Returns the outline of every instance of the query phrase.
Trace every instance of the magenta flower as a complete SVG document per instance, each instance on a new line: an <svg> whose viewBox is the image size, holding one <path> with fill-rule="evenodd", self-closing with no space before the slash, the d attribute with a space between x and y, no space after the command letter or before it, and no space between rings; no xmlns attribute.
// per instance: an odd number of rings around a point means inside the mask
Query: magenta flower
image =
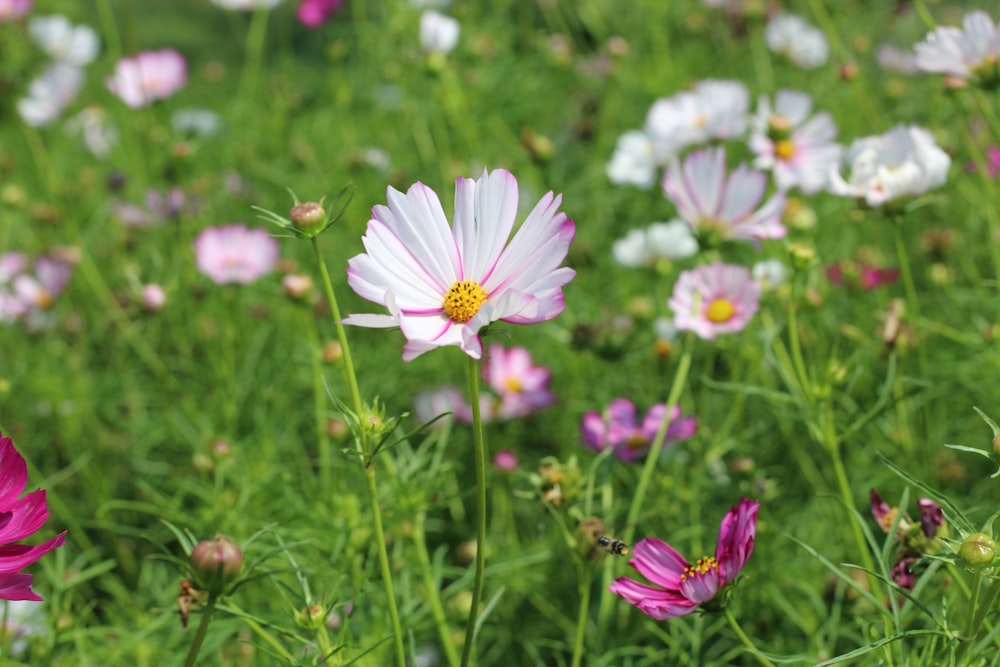
<svg viewBox="0 0 1000 667"><path fill-rule="evenodd" d="M830 266L826 271L827 278L835 285L866 291L873 290L880 286L895 283L899 276L899 270L895 268L880 268L865 262L849 260L842 262L837 262Z"/></svg>
<svg viewBox="0 0 1000 667"><path fill-rule="evenodd" d="M785 194L779 191L760 207L768 184L766 173L751 170L743 163L727 175L725 148L719 147L692 152L684 160L682 165L676 158L666 172L662 184L666 195L677 207L678 215L700 235L710 234L722 239L735 239L756 242L760 240L783 238L787 232L781 221L785 203Z"/></svg>
<svg viewBox="0 0 1000 667"><path fill-rule="evenodd" d="M248 230L243 224L236 223L219 227L209 228L201 232L194 243L197 264L200 271L217 284L237 283L248 284L253 282L272 271L277 263L279 252L278 242L261 229Z"/></svg>
<svg viewBox="0 0 1000 667"><path fill-rule="evenodd" d="M297 16L300 22L306 27L315 29L320 27L334 15L339 10L343 3L343 0L302 0L297 9Z"/></svg>
<svg viewBox="0 0 1000 667"><path fill-rule="evenodd" d="M16 449L11 438L4 438L0 432L0 599L40 601L44 599L30 589L34 576L20 571L65 542L66 531L42 544L34 547L15 543L31 536L43 526L49 515L46 503L44 490L36 490L19 499L25 488L28 478L25 460Z"/></svg>
<svg viewBox="0 0 1000 667"><path fill-rule="evenodd" d="M114 76L107 79L105 86L131 108L140 108L148 105L157 100L168 98L185 85L188 77L186 62L183 56L172 48L163 50L139 52L136 56L122 59L116 64Z"/></svg>
<svg viewBox="0 0 1000 667"><path fill-rule="evenodd" d="M575 233L574 223L558 210L562 195L545 194L511 239L518 204L517 179L506 170L485 171L478 180L459 178L456 183L454 223L450 228L437 195L424 184L417 182L404 194L390 187L387 192L388 206L375 206L363 242L367 252L349 259L348 283L361 297L386 307L390 315L354 314L343 320L347 324L378 328L399 327L407 340L402 357L407 362L436 347L454 345L476 360L483 355L479 331L497 320L513 324L531 324L552 319L564 310L562 287L576 275L572 268L560 267Z"/></svg>
<svg viewBox="0 0 1000 667"><path fill-rule="evenodd" d="M487 351L488 358L482 369L484 382L496 393L499 401L495 408L495 417L499 419L509 419L521 417L551 405L555 402L555 395L550 391L551 371L546 367L534 365L528 350L522 347L505 348L502 344L492 344Z"/></svg>
<svg viewBox="0 0 1000 667"><path fill-rule="evenodd" d="M634 546L630 565L656 586L649 586L621 576L610 586L610 590L638 608L642 612L658 620L688 615L698 607L711 602L730 584L734 581L751 556L754 547L759 503L742 497L738 504L727 513L720 526L715 555L702 557L692 565L671 546L656 538L645 538Z"/></svg>
<svg viewBox="0 0 1000 667"><path fill-rule="evenodd" d="M996 146L991 146L986 149L985 166L986 172L989 178L996 179L1000 174L1000 147ZM969 161L966 166L967 170L974 173L978 170L978 164L974 161Z"/></svg>
<svg viewBox="0 0 1000 667"><path fill-rule="evenodd" d="M619 460L629 462L643 457L648 451L664 419L666 408L665 404L655 404L648 410L641 423L637 423L635 406L629 399L618 398L611 401L604 414L597 412L589 412L584 415L581 425L581 434L584 444L598 451L611 447ZM681 407L673 406L670 412L670 421L664 443L669 444L693 437L697 430L697 418L691 417L681 418Z"/></svg>
<svg viewBox="0 0 1000 667"><path fill-rule="evenodd" d="M30 12L33 6L34 0L0 0L0 23L11 21L18 19Z"/></svg>
<svg viewBox="0 0 1000 667"><path fill-rule="evenodd" d="M674 326L681 331L692 331L701 338L711 340L722 333L735 333L742 330L757 311L761 288L752 278L750 271L744 267L717 262L683 272L675 284L669 305L674 312Z"/></svg>

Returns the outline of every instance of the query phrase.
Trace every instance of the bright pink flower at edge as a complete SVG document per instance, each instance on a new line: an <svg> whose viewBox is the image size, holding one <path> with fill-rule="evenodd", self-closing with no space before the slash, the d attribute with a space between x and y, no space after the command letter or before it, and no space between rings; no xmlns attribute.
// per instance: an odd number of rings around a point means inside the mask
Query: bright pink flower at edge
<svg viewBox="0 0 1000 667"><path fill-rule="evenodd" d="M700 606L713 600L721 590L734 581L751 556L754 547L759 503L742 497L738 505L732 508L723 519L720 527L715 555L700 558L693 565L669 545L657 538L646 538L635 544L629 564L656 587L640 583L625 577L619 578L610 586L610 590L638 608L642 612L658 620L687 615Z"/></svg>
<svg viewBox="0 0 1000 667"><path fill-rule="evenodd" d="M276 265L279 255L279 246L277 241L260 228L251 230L240 224L231 224L223 226L205 229L195 240L194 249L199 270L210 278L217 284L235 283L248 284L271 272Z"/></svg>
<svg viewBox="0 0 1000 667"><path fill-rule="evenodd" d="M4 22L14 20L23 17L32 9L34 0L0 0L0 22Z"/></svg>
<svg viewBox="0 0 1000 667"><path fill-rule="evenodd" d="M454 223L450 226L435 192L418 181L404 194L390 187L387 192L388 205L374 207L363 241L367 252L348 260L348 283L361 297L388 308L390 315L356 314L344 319L345 324L380 328L399 327L407 340L402 357L407 362L434 348L455 345L477 360L484 353L479 331L496 320L518 325L552 320L564 310L562 287L576 275L572 268L560 267L576 231L573 222L559 210L562 196L547 192L533 209L511 239L519 198L517 179L500 168L490 173L485 170L478 180L459 178L456 183Z"/></svg>
<svg viewBox="0 0 1000 667"><path fill-rule="evenodd" d="M637 422L635 406L629 399L618 398L611 401L604 415L598 412L589 412L584 415L581 425L581 434L584 444L600 452L611 446L617 459L628 462L641 458L647 453L663 422L666 411L666 404L656 404L648 410L641 423ZM670 412L670 422L665 438L665 445L693 437L697 430L697 418L691 417L681 418L681 407L673 406Z"/></svg>
<svg viewBox="0 0 1000 667"><path fill-rule="evenodd" d="M62 545L65 540L65 532L38 546L21 545L13 543L29 537L41 528L49 517L44 490L37 490L19 498L27 483L27 467L23 458L16 450L11 438L3 438L0 432L0 599L41 601L43 599L30 589L34 576L20 572L50 551Z"/></svg>
<svg viewBox="0 0 1000 667"><path fill-rule="evenodd" d="M863 262L847 261L834 263L826 271L826 275L829 281L838 286L843 286L867 291L896 282L899 276L899 270L895 268L882 269Z"/></svg>
<svg viewBox="0 0 1000 667"><path fill-rule="evenodd" d="M307 27L316 29L321 26L335 14L340 9L343 4L343 0L302 0L297 9L297 16L300 22Z"/></svg>

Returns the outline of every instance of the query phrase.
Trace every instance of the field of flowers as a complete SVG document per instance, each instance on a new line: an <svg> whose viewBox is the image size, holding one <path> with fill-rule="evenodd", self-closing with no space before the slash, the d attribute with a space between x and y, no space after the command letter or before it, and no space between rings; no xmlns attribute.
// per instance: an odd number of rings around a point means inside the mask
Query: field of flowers
<svg viewBox="0 0 1000 667"><path fill-rule="evenodd" d="M59 0L0 1L0 665L308 665L443 666L1000 665L998 482L1000 475L1000 346L1000 16L995 0Z"/></svg>

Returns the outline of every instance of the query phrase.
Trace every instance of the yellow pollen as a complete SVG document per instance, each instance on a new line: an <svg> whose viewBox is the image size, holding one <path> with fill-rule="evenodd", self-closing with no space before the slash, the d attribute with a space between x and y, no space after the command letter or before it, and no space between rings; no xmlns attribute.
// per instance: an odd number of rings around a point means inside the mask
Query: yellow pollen
<svg viewBox="0 0 1000 667"><path fill-rule="evenodd" d="M445 314L455 322L464 323L476 315L482 304L486 302L488 294L476 281L457 281L449 289L444 298L443 309Z"/></svg>
<svg viewBox="0 0 1000 667"><path fill-rule="evenodd" d="M687 567L681 577L681 582L685 581L689 578L698 575L704 575L714 569L718 570L719 564L715 557L706 556L698 559L695 565Z"/></svg>
<svg viewBox="0 0 1000 667"><path fill-rule="evenodd" d="M520 393L523 389L521 384L519 380L515 377L511 377L506 380L505 385L508 390L515 393Z"/></svg>
<svg viewBox="0 0 1000 667"><path fill-rule="evenodd" d="M52 305L53 301L51 294L45 289L40 290L35 299L35 303L36 307L43 310L48 309Z"/></svg>
<svg viewBox="0 0 1000 667"><path fill-rule="evenodd" d="M795 144L790 140L781 140L775 143L775 154L779 159L788 160L794 156L795 152Z"/></svg>
<svg viewBox="0 0 1000 667"><path fill-rule="evenodd" d="M717 298L710 302L705 310L705 315L707 319L715 323L721 323L726 322L734 316L735 312L735 306L731 301L725 298Z"/></svg>
<svg viewBox="0 0 1000 667"><path fill-rule="evenodd" d="M696 129L703 129L707 126L708 122L707 116L700 115L695 118L694 125Z"/></svg>

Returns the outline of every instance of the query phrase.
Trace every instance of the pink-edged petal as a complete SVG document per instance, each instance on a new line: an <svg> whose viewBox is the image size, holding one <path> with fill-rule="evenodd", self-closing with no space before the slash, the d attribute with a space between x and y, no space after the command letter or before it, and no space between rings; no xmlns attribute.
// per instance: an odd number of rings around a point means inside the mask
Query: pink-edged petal
<svg viewBox="0 0 1000 667"><path fill-rule="evenodd" d="M390 187L387 191L388 207L374 207L373 214L384 222L413 257L416 264L429 274L437 284L443 286L445 290L458 279L461 269L461 260L457 246L440 202L435 192L419 181L411 186L405 195Z"/></svg>
<svg viewBox="0 0 1000 667"><path fill-rule="evenodd" d="M0 529L0 544L8 544L22 540L30 536L43 526L49 515L45 500L46 496L45 491L39 489L10 504L4 509L9 510L11 517Z"/></svg>
<svg viewBox="0 0 1000 667"><path fill-rule="evenodd" d="M32 591L30 587L33 582L33 575L24 573L10 573L8 574L0 574L0 600L19 601L43 601L43 598Z"/></svg>
<svg viewBox="0 0 1000 667"><path fill-rule="evenodd" d="M28 479L26 461L15 448L11 438L0 438L0 510L6 510L14 503L24 490Z"/></svg>
<svg viewBox="0 0 1000 667"><path fill-rule="evenodd" d="M490 173L484 170L483 174L473 185L469 178L456 181L456 197L455 238L462 256L465 279L478 281L489 291L485 285L488 274L500 256L513 228L518 206L518 186L516 178L506 170L498 169ZM473 216L468 216L469 198L473 199Z"/></svg>
<svg viewBox="0 0 1000 667"><path fill-rule="evenodd" d="M690 564L687 560L669 545L657 538L643 538L633 548L633 557L629 560L629 564L648 580L664 588L675 591L679 590L681 583L681 577Z"/></svg>
<svg viewBox="0 0 1000 667"><path fill-rule="evenodd" d="M761 172L751 170L744 164L740 164L730 175L720 202L718 212L719 218L730 223L738 223L748 216L761 201L767 187L767 175Z"/></svg>
<svg viewBox="0 0 1000 667"><path fill-rule="evenodd" d="M0 573L13 573L18 572L36 561L44 555L64 543L66 532L64 532L38 546L20 545L12 545L0 546Z"/></svg>
<svg viewBox="0 0 1000 667"><path fill-rule="evenodd" d="M549 191L537 204L492 266L488 267L481 285L490 293L507 287L522 288L555 269L564 259L576 230L566 215L558 210L561 203L561 195L555 196Z"/></svg>
<svg viewBox="0 0 1000 667"><path fill-rule="evenodd" d="M501 320L512 323L530 323L539 321L539 301L534 295L513 290L506 290L498 298L489 300L481 307L479 312L467 323L475 333L491 322Z"/></svg>
<svg viewBox="0 0 1000 667"><path fill-rule="evenodd" d="M690 194L696 208L704 216L717 217L720 212L723 193L726 183L726 171L725 148L718 147L697 151L686 158L683 165L683 181L684 187Z"/></svg>
<svg viewBox="0 0 1000 667"><path fill-rule="evenodd" d="M422 265L419 258L412 253L411 248L384 223L374 219L369 222L367 231L362 240L367 253L351 258L348 263L349 285L362 296L377 303L382 303L379 299L386 290L392 290L397 296L401 307L423 307L435 303L439 305L443 302L443 296L454 280L442 283Z"/></svg>
<svg viewBox="0 0 1000 667"><path fill-rule="evenodd" d="M340 321L343 324L371 328L387 328L398 327L399 323L395 318L390 315L376 314L352 314Z"/></svg>

